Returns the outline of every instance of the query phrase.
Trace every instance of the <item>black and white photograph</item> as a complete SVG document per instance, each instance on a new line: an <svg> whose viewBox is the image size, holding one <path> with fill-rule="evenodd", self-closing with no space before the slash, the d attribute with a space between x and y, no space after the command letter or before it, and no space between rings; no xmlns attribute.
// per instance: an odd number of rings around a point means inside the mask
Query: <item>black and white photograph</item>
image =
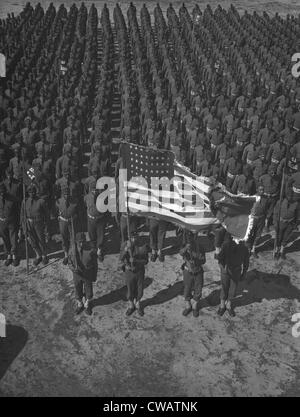
<svg viewBox="0 0 300 417"><path fill-rule="evenodd" d="M97 397L99 413L201 412L203 397L300 397L300 0L256 0L146 1L0 0L0 398ZM97 414L82 403L88 413Z"/></svg>

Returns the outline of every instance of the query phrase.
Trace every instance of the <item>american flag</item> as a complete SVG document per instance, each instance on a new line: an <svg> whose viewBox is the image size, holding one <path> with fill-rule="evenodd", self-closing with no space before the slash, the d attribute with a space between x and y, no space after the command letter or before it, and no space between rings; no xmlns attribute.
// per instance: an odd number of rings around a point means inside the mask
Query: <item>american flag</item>
<svg viewBox="0 0 300 417"><path fill-rule="evenodd" d="M256 198L248 196L237 196L230 193L220 184L216 184L209 178L196 176L187 168L177 162L172 152L164 150L159 150L127 143L122 145L121 150L123 166L127 171L127 206L129 213L166 220L184 228L195 231L206 230L222 223L232 235L242 240L249 233L250 213Z"/></svg>

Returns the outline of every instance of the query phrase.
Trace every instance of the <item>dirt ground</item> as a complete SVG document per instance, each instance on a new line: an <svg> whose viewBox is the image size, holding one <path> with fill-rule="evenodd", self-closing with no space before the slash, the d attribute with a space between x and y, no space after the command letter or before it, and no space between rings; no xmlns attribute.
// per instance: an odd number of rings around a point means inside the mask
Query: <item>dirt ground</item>
<svg viewBox="0 0 300 417"><path fill-rule="evenodd" d="M236 318L230 318L227 312L221 319L216 313L219 296L220 280L218 266L213 257L211 243L206 236L202 239L208 251L202 304L199 318L181 316L184 305L182 293L181 259L173 245L173 232L169 232L167 255L164 263L150 263L147 269L144 295L145 317L134 315L129 318L125 317L126 295L123 275L117 270L118 254L111 249L103 264L99 264L98 278L95 288L95 306L91 318L84 313L75 317L73 313L74 307L72 277L68 268L62 265L60 252L52 253L50 266L26 277L24 259L18 268L0 266L0 311L5 314L8 323L7 338L0 338L0 396L244 396L269 396L300 395L300 339L292 336L292 315L300 310L300 264L299 239L290 245L287 261L273 262L270 241L263 244L264 251L258 260L252 261L245 283L241 283L236 301ZM119 240L116 235L112 239L115 243Z"/></svg>

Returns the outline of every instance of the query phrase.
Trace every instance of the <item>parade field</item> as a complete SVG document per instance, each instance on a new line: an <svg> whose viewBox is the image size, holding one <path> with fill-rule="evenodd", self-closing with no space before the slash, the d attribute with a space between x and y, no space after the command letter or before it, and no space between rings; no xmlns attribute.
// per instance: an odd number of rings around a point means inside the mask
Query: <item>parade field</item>
<svg viewBox="0 0 300 417"><path fill-rule="evenodd" d="M71 0L31 2L0 0L0 53L6 54L7 72L0 77L0 397L300 397L300 78L291 74L291 57L300 47L292 44L300 33L300 1L225 1L197 2L171 2L133 2L95 1L75 2ZM119 193L113 214L100 212L97 200L104 189L98 186L100 178L108 178ZM135 185L136 199L120 209L120 173L125 168L130 180L144 174L145 183ZM172 181L167 204L157 190L148 191L150 172ZM179 189L182 180L193 183L190 200L198 203L187 207L185 190ZM114 409L114 402L107 402L108 411L129 411L134 415L135 408ZM152 201L164 208L159 212L150 211Z"/></svg>
<svg viewBox="0 0 300 417"><path fill-rule="evenodd" d="M72 301L73 289L71 272L58 261L44 269L27 277L24 260L17 269L1 267L0 282L1 294L8 322L7 340L0 339L4 347L4 359L0 366L0 391L2 396L158 396L299 396L300 372L299 362L300 338L292 337L292 315L300 311L300 266L299 241L293 244L285 262L274 262L271 251L267 251L257 260L251 263L246 281L240 288L235 319L225 314L221 319L216 313L219 294L220 271L210 252L208 256L200 317L182 317L183 299L182 295L183 287L179 255L166 256L165 264L150 264L146 272L145 317L134 315L129 318L125 317L126 291L124 280L117 268L118 255L108 255L100 266L95 291L95 306L92 318L85 315L74 318Z"/></svg>

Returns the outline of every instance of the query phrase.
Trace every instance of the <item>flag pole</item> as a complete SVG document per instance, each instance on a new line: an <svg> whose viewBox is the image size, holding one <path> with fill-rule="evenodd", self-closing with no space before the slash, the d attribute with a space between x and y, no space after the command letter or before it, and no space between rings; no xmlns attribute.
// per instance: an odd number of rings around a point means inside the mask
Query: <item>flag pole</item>
<svg viewBox="0 0 300 417"><path fill-rule="evenodd" d="M26 209L26 197L25 180L24 182L25 176L25 165L24 156L21 147L22 163L22 179L23 199L23 204L24 212L23 210L24 222L24 227L25 243L26 263L26 267L27 275L29 275L29 259L28 240L27 220Z"/></svg>
<svg viewBox="0 0 300 417"><path fill-rule="evenodd" d="M278 216L277 223L275 227L275 231L274 245L273 249L274 255L277 245L277 234L279 231L280 218L281 208L282 201L284 192L284 186L286 171L289 154L289 146L287 149L285 162L284 165L280 191L279 206ZM277 229L278 232L276 232Z"/></svg>

